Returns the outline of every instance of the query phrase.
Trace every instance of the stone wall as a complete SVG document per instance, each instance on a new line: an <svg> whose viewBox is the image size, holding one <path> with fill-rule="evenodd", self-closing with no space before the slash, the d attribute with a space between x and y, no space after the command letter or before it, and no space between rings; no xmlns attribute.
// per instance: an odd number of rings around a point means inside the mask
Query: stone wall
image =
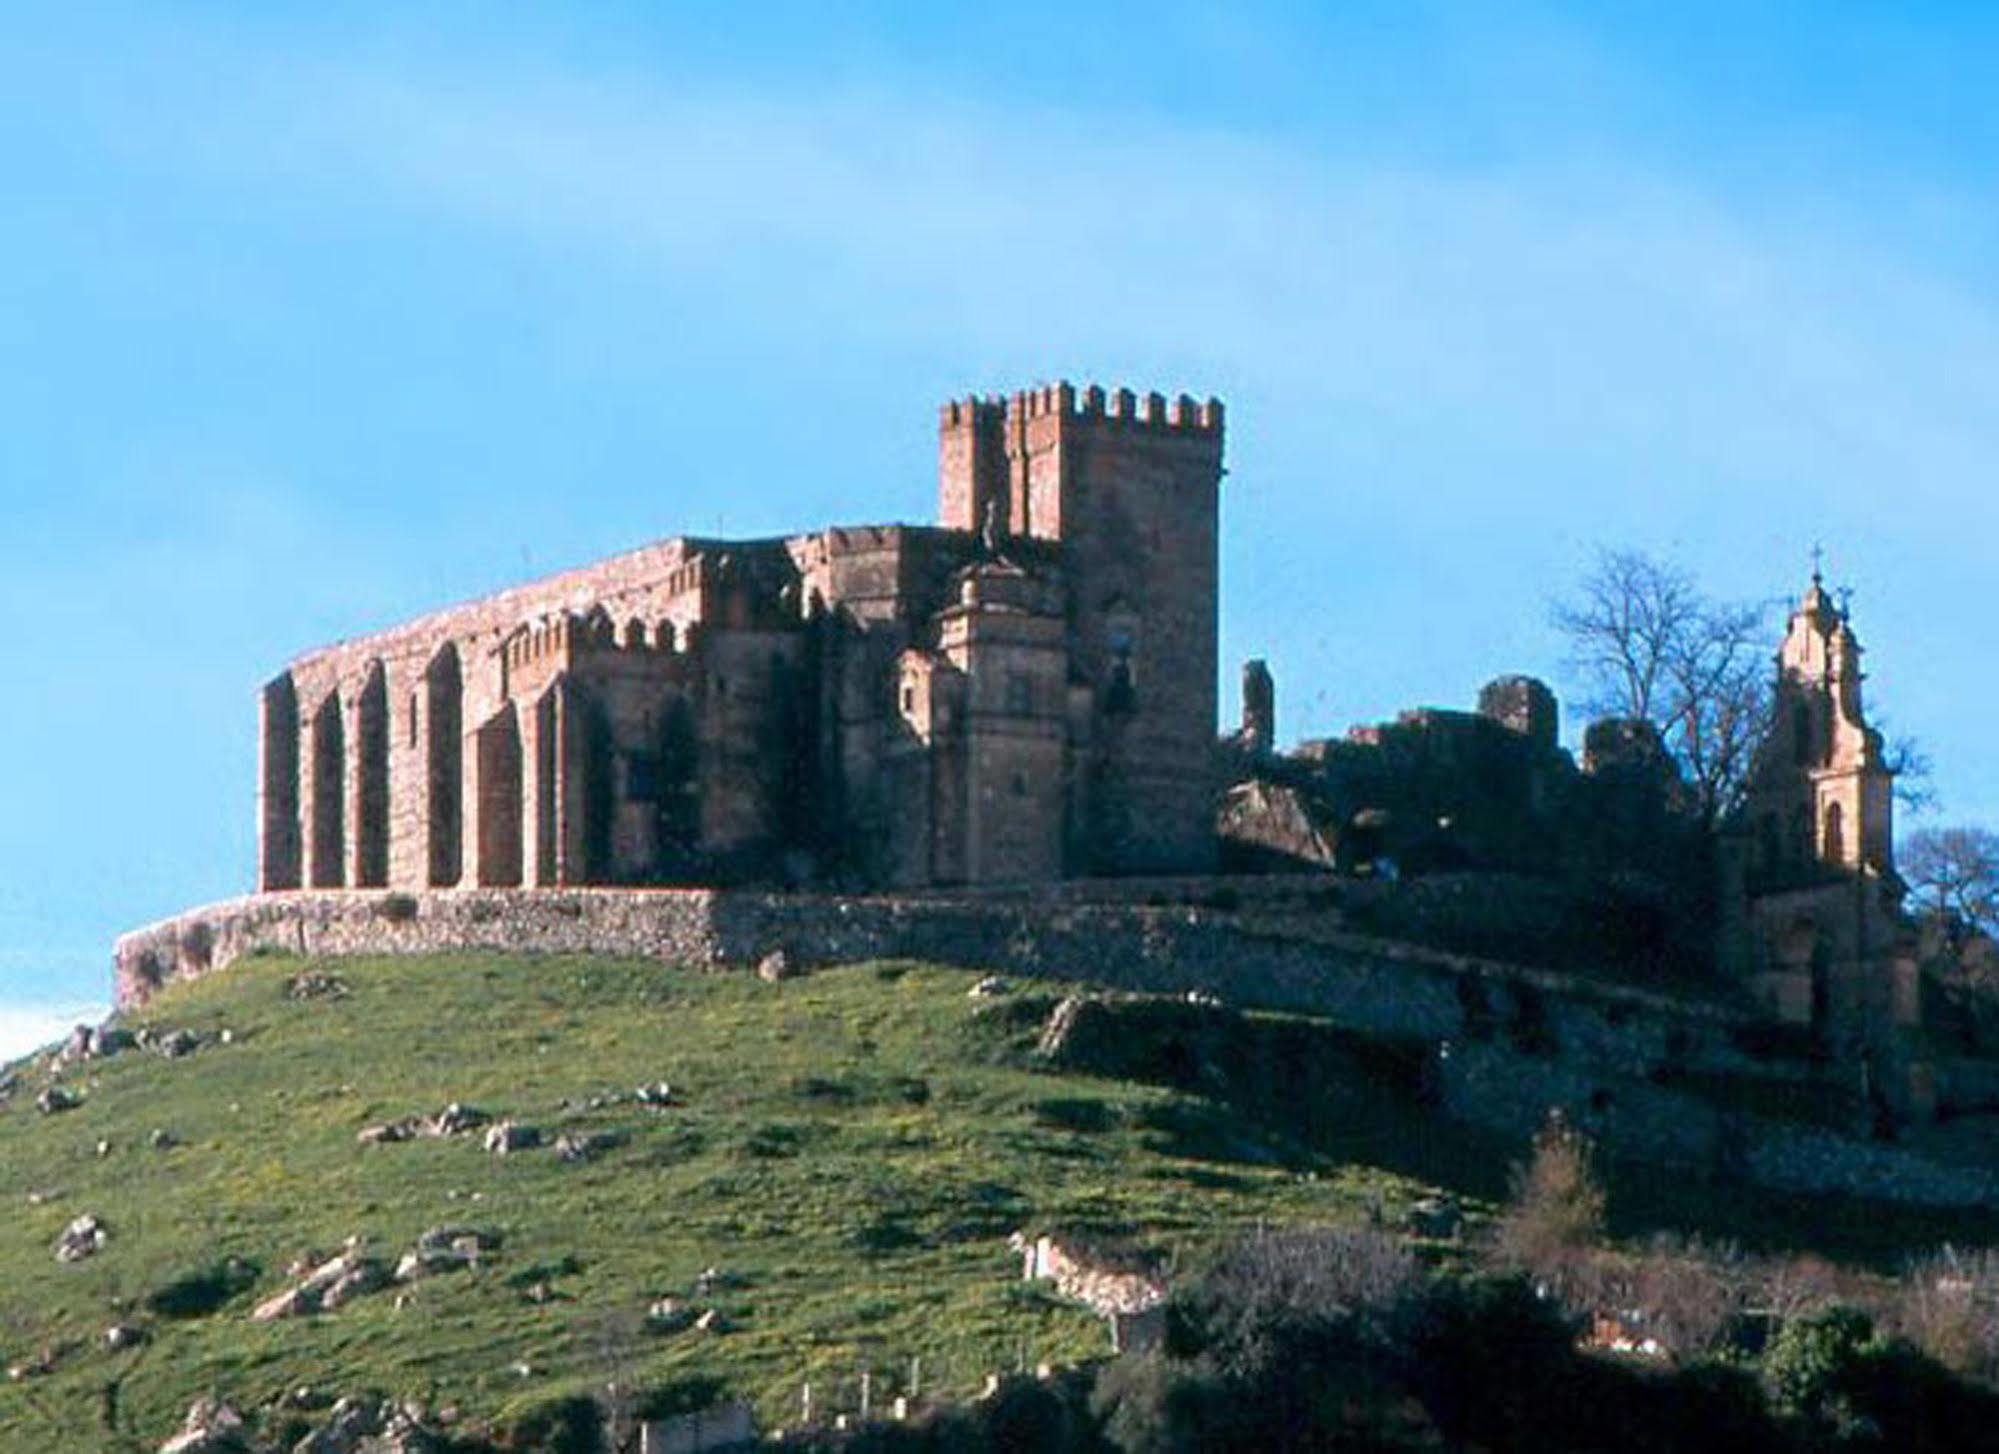
<svg viewBox="0 0 1999 1454"><path fill-rule="evenodd" d="M135 1007L171 981L204 975L256 951L309 955L420 954L457 950L634 955L702 969L752 965L774 949L805 965L910 957L1138 993L1197 994L1248 1008L1309 1013L1355 1029L1430 1046L1443 1109L1470 1122L1525 1136L1559 1105L1619 1153L1793 1190L1959 1205L1999 1199L1999 1179L1981 1168L1942 1164L1814 1125L1743 1114L1673 1086L1682 1077L1732 1078L1740 1086L1806 1075L1804 1068L1757 1051L1759 1020L1734 1008L1571 975L1485 961L1321 928L1307 934L1254 900L1229 910L1182 904L928 896L848 897L721 890L463 890L411 894L307 891L258 895L202 908L127 935L116 944L117 1003ZM1201 881L1156 880L1126 889L1153 898L1192 894ZM1272 899L1297 887L1269 885Z"/></svg>

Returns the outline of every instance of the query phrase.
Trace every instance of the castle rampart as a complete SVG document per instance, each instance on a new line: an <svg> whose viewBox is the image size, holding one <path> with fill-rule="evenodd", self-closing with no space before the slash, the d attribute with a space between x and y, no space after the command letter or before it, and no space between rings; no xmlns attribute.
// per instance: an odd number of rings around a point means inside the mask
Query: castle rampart
<svg viewBox="0 0 1999 1454"><path fill-rule="evenodd" d="M983 967L1026 978L1085 982L1112 990L1211 997L1235 1006L1308 1013L1407 1045L1428 1047L1428 1075L1441 1110L1514 1136L1529 1136L1556 1105L1616 1152L1783 1189L1933 1204L1984 1205L1999 1197L1999 1177L1988 1168L1949 1164L1805 1123L1749 1114L1677 1087L1723 1076L1736 1086L1813 1083L1810 1065L1771 1059L1756 1045L1762 1022L1728 1006L1337 932L1292 933L1279 912L1298 886L1264 880L1135 881L1126 890L1133 898L1210 897L1222 887L1248 896L1238 912L1213 911L1193 903L1087 902L1083 890L1053 896L832 896L728 890L460 890L417 893L304 892L257 895L199 909L123 937L116 948L119 1004L136 1007L171 982L217 971L248 954L416 954L466 950L640 956L690 968L748 969L773 949L804 965L907 958Z"/></svg>

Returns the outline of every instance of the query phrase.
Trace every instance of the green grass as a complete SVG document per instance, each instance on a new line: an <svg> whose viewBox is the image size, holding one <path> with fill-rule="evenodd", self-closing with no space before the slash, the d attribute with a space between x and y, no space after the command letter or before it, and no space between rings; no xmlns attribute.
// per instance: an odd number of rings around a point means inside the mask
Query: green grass
<svg viewBox="0 0 1999 1454"><path fill-rule="evenodd" d="M137 1050L62 1072L84 1104L54 1117L35 1112L38 1066L0 1114L0 1364L55 1354L51 1374L0 1385L0 1450L151 1450L205 1390L261 1407L301 1384L334 1393L377 1392L459 1407L468 1423L503 1421L616 1376L627 1388L660 1389L708 1378L756 1401L766 1424L786 1419L809 1380L820 1408L849 1407L863 1368L886 1400L920 1357L926 1390L970 1394L991 1371L1101 1356L1102 1324L1020 1280L1008 1233L1061 1227L1126 1239L1185 1265L1213 1242L1254 1224L1401 1219L1414 1199L1447 1188L1481 1216L1503 1192L1516 1144L1441 1120L1413 1095L1406 1048L1292 1016L1202 1018L1166 1001L1123 1005L1099 1032L1094 1073L1041 1063L1033 1047L1060 986L978 1002L971 972L903 963L853 966L771 985L745 974L701 974L634 960L462 956L329 962L349 996L295 1003L284 992L302 961L263 957L161 995L134 1023L233 1035L180 1061ZM1670 1229L1892 1265L1915 1246L1985 1240L1967 1218L1753 1193L1612 1163L1610 1212L1620 1237ZM471 1226L504 1239L486 1266L379 1293L313 1319L253 1324L249 1309L288 1284L286 1265L357 1235L391 1263L426 1227ZM564 1165L547 1149L494 1158L475 1137L362 1147L354 1134L369 1123L434 1112L454 1100L542 1128L622 1132L625 1141L587 1164ZM643 1312L660 1295L723 1312L728 1332L645 1332ZM85 1211L109 1224L109 1247L77 1266L54 1261L53 1239ZM113 1321L139 1322L151 1336L137 1352L106 1352L101 1334ZM631 1089L665 1079L684 1099L665 1112L636 1105ZM733 1277L710 1296L694 1296L696 1277L715 1266Z"/></svg>
<svg viewBox="0 0 1999 1454"><path fill-rule="evenodd" d="M64 1072L85 1103L56 1117L33 1111L34 1072L0 1118L0 1360L55 1352L53 1374L0 1386L0 1448L85 1449L156 1446L195 1393L212 1389L257 1406L298 1385L423 1397L487 1420L600 1384L615 1369L636 1387L715 1375L780 1419L810 1379L823 1406L868 1367L888 1392L918 1356L926 1385L970 1392L988 1371L1105 1352L1102 1325L1021 1282L1005 1238L1018 1227L1076 1227L1123 1235L1178 1256L1248 1223L1355 1219L1374 1207L1395 1215L1426 1186L1262 1130L1213 1101L1155 1086L1038 1069L1030 1052L1045 1000L980 1007L966 972L911 965L854 966L776 985L637 962L465 956L337 963L348 998L294 1003L283 993L299 962L263 958L161 996L135 1023L233 1034L182 1061L136 1051ZM253 1303L287 1285L286 1264L359 1235L391 1262L427 1226L462 1223L505 1238L488 1267L415 1284L403 1309L390 1290L309 1320L253 1324ZM458 1101L542 1127L624 1131L627 1142L586 1164L564 1165L546 1150L489 1157L476 1138L361 1147L357 1129ZM685 1297L711 1265L736 1279L713 1297L732 1331L651 1336L639 1324L655 1296ZM50 1248L64 1224L87 1211L109 1224L109 1247L81 1265L58 1265ZM139 1352L105 1352L101 1332L118 1319L143 1323L152 1336ZM631 1103L633 1086L666 1079L686 1102L663 1113ZM609 1091L628 1099L592 1112L584 1102ZM149 1146L155 1127L177 1144Z"/></svg>

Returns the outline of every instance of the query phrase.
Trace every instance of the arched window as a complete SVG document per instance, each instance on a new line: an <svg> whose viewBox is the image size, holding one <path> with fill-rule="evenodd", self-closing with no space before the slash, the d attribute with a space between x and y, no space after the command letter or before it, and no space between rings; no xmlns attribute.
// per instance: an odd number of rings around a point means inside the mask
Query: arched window
<svg viewBox="0 0 1999 1454"><path fill-rule="evenodd" d="M1822 857L1827 863L1840 864L1845 862L1843 816L1843 806L1836 801L1826 807L1824 818Z"/></svg>
<svg viewBox="0 0 1999 1454"><path fill-rule="evenodd" d="M1104 704L1106 711L1117 713L1133 710L1138 682L1139 624L1136 613L1121 600L1113 603L1105 616L1105 665Z"/></svg>

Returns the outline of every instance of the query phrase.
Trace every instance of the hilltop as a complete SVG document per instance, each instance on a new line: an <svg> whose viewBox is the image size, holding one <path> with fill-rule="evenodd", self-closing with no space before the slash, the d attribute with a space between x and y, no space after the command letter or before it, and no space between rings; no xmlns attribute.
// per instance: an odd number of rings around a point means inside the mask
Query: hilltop
<svg viewBox="0 0 1999 1454"><path fill-rule="evenodd" d="M1419 1200L1448 1190L1476 1223L1501 1191L1514 1144L1443 1120L1419 1102L1403 1048L1299 1016L1251 1015L1179 999L1133 996L1056 1058L1037 1048L1068 986L1023 984L977 995L975 972L901 962L855 965L779 981L601 958L467 955L312 962L257 955L214 977L169 988L121 1025L144 1041L107 1058L19 1065L0 1113L0 1356L22 1375L0 1388L0 1445L52 1450L157 1447L195 1394L215 1390L245 1408L273 1408L302 1385L324 1397L370 1390L457 1410L457 1428L508 1428L612 1380L659 1401L721 1387L752 1399L767 1426L794 1417L806 1381L824 1410L852 1406L863 1369L884 1401L919 1375L925 1393L969 1396L991 1372L1096 1359L1110 1351L1103 1322L1021 1277L1010 1234L1056 1230L1182 1265L1252 1225L1368 1223L1402 1229ZM1723 1191L1627 1172L1612 1183L1627 1228L1708 1226L1770 1243L1853 1253L1947 1235L1949 1218ZM251 1314L354 1240L385 1274L438 1227L472 1251L468 1265L357 1294L332 1311L259 1323ZM362 1131L432 1118L453 1104L490 1120L458 1134L363 1143ZM94 1255L59 1263L56 1240L82 1215L105 1229ZM501 1155L485 1149L490 1125L505 1118L539 1133L541 1144ZM47 1081L77 1102L49 1113L34 1104ZM553 1144L567 1133L587 1154L566 1161ZM130 1347L106 1348L112 1326L137 1334Z"/></svg>
<svg viewBox="0 0 1999 1454"><path fill-rule="evenodd" d="M1031 1051L1053 995L969 998L975 974L904 964L861 965L776 984L623 960L472 957L334 962L307 975L330 992L292 999L302 963L266 957L161 995L128 1029L189 1033L200 1048L174 1058L136 1048L59 1072L80 1104L54 1115L33 1108L39 1066L27 1066L0 1120L1 1355L16 1366L53 1352L53 1371L0 1387L0 1444L81 1451L126 1441L149 1449L174 1427L193 1393L215 1388L244 1405L271 1403L296 1386L420 1396L498 1422L602 1383L614 1365L648 1388L699 1372L753 1396L768 1419L787 1415L808 1379L825 1399L846 1397L863 1367L892 1389L920 1357L926 1386L968 1394L992 1371L1107 1352L1102 1323L1021 1283L1009 1233L1056 1226L1141 1238L1170 1255L1259 1220L1356 1219L1375 1207L1394 1217L1427 1189L1412 1179L1342 1161L1230 1115L1206 1097L1035 1068ZM391 1265L429 1227L473 1229L497 1243L475 1269L369 1295L314 1318L253 1323L252 1308L292 1283L286 1266L358 1238ZM489 1155L480 1134L365 1146L357 1132L454 1103L538 1127L549 1141L567 1129L621 1141L578 1163L543 1148ZM646 1333L646 1309L663 1296L721 1313L729 1332ZM67 1223L87 1213L108 1229L101 1252L72 1265L50 1253ZM105 1352L104 1330L121 1322L144 1330L136 1351ZM632 1093L665 1081L672 1104L654 1109Z"/></svg>

